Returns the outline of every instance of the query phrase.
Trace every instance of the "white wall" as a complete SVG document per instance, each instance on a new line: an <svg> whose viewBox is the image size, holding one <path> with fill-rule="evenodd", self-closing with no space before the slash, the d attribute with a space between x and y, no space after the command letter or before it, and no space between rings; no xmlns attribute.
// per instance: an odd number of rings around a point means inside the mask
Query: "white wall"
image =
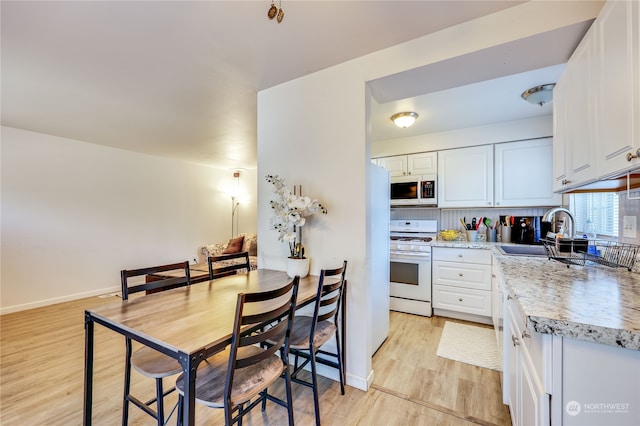
<svg viewBox="0 0 640 426"><path fill-rule="evenodd" d="M119 270L194 259L201 245L226 241L231 235L231 201L228 192L233 182L232 172L75 141L2 126L2 184L0 293L2 313L10 312L119 290ZM255 170L242 172L240 180L245 197L240 209L239 232L256 232L255 187Z"/></svg>
<svg viewBox="0 0 640 426"><path fill-rule="evenodd" d="M410 137L384 140L371 143L372 158L432 151L464 147L549 137L553 135L553 115L511 121L470 128L457 129L452 131L426 134Z"/></svg>
<svg viewBox="0 0 640 426"><path fill-rule="evenodd" d="M368 145L368 125L365 112L368 100L365 86L368 81L570 24L594 17L597 12L586 2L527 2L499 13L444 30L271 88L258 94L258 232L260 241L259 254L263 267L283 269L287 250L276 238L275 232L269 229L271 188L263 179L264 174L280 174L291 184L303 184L306 194L319 199L329 210L328 215L310 224L305 231L304 243L312 259L312 273L343 258L349 261L348 273L349 285L347 312L347 384L366 390L372 378L370 346L370 277L366 276L367 249L370 245L367 236L366 166L371 149Z"/></svg>

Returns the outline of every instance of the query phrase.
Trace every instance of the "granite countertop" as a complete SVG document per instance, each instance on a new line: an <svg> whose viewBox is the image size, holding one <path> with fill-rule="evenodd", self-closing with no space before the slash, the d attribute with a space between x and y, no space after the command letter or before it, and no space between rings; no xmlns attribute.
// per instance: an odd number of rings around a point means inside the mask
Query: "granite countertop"
<svg viewBox="0 0 640 426"><path fill-rule="evenodd" d="M537 332L551 334L636 350L640 350L640 274L623 268L612 268L599 265L571 266L543 257L505 256L494 250L496 260L507 288L518 304L525 317L527 327Z"/></svg>
<svg viewBox="0 0 640 426"><path fill-rule="evenodd" d="M440 240L435 240L431 242L431 246L434 247L462 248L483 249L491 249L499 245L505 244L507 243L480 241L476 242L472 241L462 241L456 240L452 241ZM513 243L508 243L510 245Z"/></svg>

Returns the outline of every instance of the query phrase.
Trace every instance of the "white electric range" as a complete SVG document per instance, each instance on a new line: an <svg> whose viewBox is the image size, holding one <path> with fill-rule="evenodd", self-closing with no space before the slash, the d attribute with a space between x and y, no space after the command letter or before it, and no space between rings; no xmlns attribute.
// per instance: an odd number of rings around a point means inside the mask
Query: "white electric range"
<svg viewBox="0 0 640 426"><path fill-rule="evenodd" d="M431 293L431 241L436 240L438 224L436 220L391 220L390 226L390 310L426 316L432 316Z"/></svg>

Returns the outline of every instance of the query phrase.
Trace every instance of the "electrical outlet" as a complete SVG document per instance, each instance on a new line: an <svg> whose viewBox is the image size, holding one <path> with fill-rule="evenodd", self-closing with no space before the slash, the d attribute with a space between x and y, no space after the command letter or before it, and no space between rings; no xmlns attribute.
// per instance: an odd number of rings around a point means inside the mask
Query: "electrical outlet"
<svg viewBox="0 0 640 426"><path fill-rule="evenodd" d="M637 229L636 224L637 216L623 216L623 238L637 238Z"/></svg>

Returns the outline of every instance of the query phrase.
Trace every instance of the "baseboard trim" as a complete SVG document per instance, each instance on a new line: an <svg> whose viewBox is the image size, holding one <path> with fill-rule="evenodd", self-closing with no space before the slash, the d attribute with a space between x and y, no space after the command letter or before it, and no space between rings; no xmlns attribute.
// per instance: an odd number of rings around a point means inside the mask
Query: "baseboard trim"
<svg viewBox="0 0 640 426"><path fill-rule="evenodd" d="M12 313L36 308L72 301L89 297L100 296L120 292L120 286L116 287L108 288L81 293L80 293L49 299L42 300L19 305L0 308L0 315Z"/></svg>

